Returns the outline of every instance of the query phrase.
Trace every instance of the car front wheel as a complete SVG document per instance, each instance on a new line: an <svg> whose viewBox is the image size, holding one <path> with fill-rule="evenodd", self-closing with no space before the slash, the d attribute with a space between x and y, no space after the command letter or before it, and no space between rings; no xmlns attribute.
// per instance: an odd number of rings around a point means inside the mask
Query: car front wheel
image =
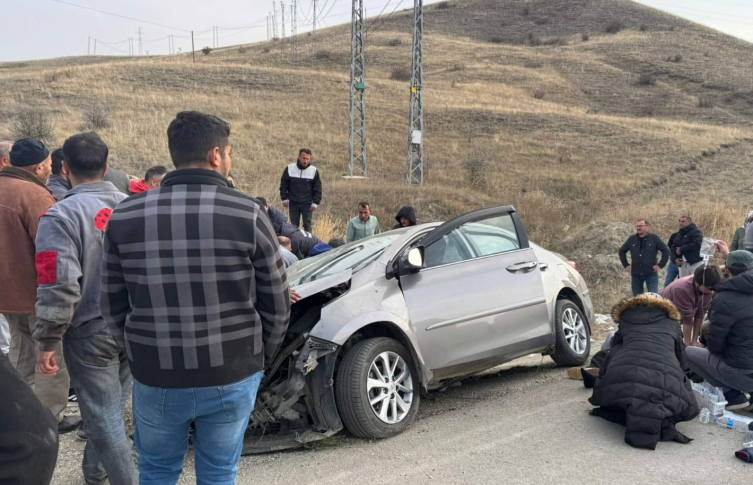
<svg viewBox="0 0 753 485"><path fill-rule="evenodd" d="M371 439L379 439L391 437L407 429L416 417L420 399L418 374L410 354L403 345L391 338L380 337L362 341L354 345L345 355L338 371L336 382L336 399L339 412L345 426L356 437Z"/></svg>
<svg viewBox="0 0 753 485"><path fill-rule="evenodd" d="M555 353L551 356L558 366L579 366L585 363L590 353L590 333L584 316L579 308L572 301L563 299L557 301L555 309L555 330L556 336Z"/></svg>

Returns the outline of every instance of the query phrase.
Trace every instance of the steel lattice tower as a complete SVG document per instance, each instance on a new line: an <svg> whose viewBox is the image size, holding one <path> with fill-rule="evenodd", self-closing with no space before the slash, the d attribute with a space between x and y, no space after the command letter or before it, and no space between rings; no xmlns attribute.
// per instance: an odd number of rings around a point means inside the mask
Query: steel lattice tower
<svg viewBox="0 0 753 485"><path fill-rule="evenodd" d="M423 52L423 0L414 0L414 18L410 94L408 151L407 155L408 167L407 180L408 184L422 184L424 179L423 135L424 133L422 92L423 82L422 56Z"/></svg>
<svg viewBox="0 0 753 485"><path fill-rule="evenodd" d="M351 50L350 97L350 116L349 155L349 176L367 176L366 120L365 89L365 64L363 39L363 15L364 9L363 0L353 0L352 5Z"/></svg>

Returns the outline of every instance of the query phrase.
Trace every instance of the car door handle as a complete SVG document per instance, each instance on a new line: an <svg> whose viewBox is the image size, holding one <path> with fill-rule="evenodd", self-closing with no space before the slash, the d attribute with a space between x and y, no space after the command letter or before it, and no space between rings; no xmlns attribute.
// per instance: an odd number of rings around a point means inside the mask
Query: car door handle
<svg viewBox="0 0 753 485"><path fill-rule="evenodd" d="M512 273L516 273L521 271L526 272L530 272L538 266L536 262L524 262L515 264L506 267L507 271Z"/></svg>
<svg viewBox="0 0 753 485"><path fill-rule="evenodd" d="M546 263L541 263L540 262L539 267L541 271L546 271L548 269L549 265Z"/></svg>

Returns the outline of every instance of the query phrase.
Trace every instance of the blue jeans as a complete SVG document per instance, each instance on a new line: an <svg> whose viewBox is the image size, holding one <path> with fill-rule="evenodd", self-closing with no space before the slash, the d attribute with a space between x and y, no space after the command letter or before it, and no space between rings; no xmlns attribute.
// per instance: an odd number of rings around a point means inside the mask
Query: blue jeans
<svg viewBox="0 0 753 485"><path fill-rule="evenodd" d="M644 282L648 292L658 293L658 274L654 273L654 274L646 276L632 276L632 291L634 296L644 293Z"/></svg>
<svg viewBox="0 0 753 485"><path fill-rule="evenodd" d="M679 268L673 261L669 261L667 267L667 271L666 276L663 287L665 288L673 282L679 277Z"/></svg>
<svg viewBox="0 0 753 485"><path fill-rule="evenodd" d="M106 325L102 322L86 324L80 327L70 329L64 334L63 353L79 402L79 408L89 434L84 453L82 468L86 483L97 484L108 478L111 485L134 485L138 483L137 471L131 451L131 444L126 434L123 415L125 405L130 394L132 381L126 356L114 340Z"/></svg>
<svg viewBox="0 0 753 485"><path fill-rule="evenodd" d="M243 380L223 386L195 388L156 388L144 385L134 379L133 396L133 410L136 429L135 441L139 456L140 485L161 485L176 484L182 471L187 448L190 423L195 422L193 441L197 485L234 485L245 432L263 373L259 372Z"/></svg>

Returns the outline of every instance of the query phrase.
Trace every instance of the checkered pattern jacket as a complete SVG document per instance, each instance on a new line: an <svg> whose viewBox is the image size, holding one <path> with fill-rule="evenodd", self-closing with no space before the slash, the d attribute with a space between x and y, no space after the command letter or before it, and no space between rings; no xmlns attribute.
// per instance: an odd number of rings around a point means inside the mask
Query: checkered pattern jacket
<svg viewBox="0 0 753 485"><path fill-rule="evenodd" d="M265 360L270 362L281 345L289 321L290 305L284 265L271 223L255 200L229 188L224 178L209 170L183 169L167 174L160 188L133 196L120 203L112 214L105 236L102 275L101 311L116 340L126 351L134 378L143 384L155 387L178 388L217 386L239 381L263 369Z"/></svg>

